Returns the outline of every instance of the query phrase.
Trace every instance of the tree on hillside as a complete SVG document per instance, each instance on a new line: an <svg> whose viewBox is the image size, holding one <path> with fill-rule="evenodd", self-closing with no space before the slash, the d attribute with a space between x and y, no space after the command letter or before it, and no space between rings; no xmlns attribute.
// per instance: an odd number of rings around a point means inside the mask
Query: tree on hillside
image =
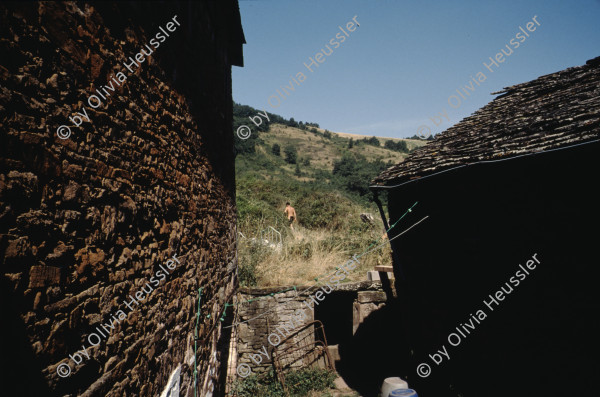
<svg viewBox="0 0 600 397"><path fill-rule="evenodd" d="M301 172L298 164L296 164L296 166L294 174L297 176L301 176Z"/></svg>
<svg viewBox="0 0 600 397"><path fill-rule="evenodd" d="M339 161L334 161L334 165L332 173L335 178L336 183L348 191L364 196L370 193L369 186L370 181L377 175L387 167L381 160L376 160L372 162L367 161L362 155L355 156L348 152L346 152Z"/></svg>
<svg viewBox="0 0 600 397"><path fill-rule="evenodd" d="M272 153L277 156L280 156L280 145L276 143L272 146Z"/></svg>
<svg viewBox="0 0 600 397"><path fill-rule="evenodd" d="M385 142L384 147L388 149L400 152L408 152L408 148L407 145L405 141L400 141L396 142L391 140L389 140Z"/></svg>
<svg viewBox="0 0 600 397"><path fill-rule="evenodd" d="M290 164L296 164L297 160L297 151L295 147L291 145L287 145L284 150L285 156L285 161L289 163Z"/></svg>
<svg viewBox="0 0 600 397"><path fill-rule="evenodd" d="M365 139L365 143L375 146L381 146L380 143L380 141L374 136L368 139Z"/></svg>
<svg viewBox="0 0 600 397"><path fill-rule="evenodd" d="M286 119L278 115L261 110L245 105L238 104L233 100L233 113L234 119L237 118L241 121L240 125L248 123L248 117L256 117L260 113L266 112L268 116L269 122L265 121L263 115L263 123L256 128L261 131L268 131L268 125L272 123L277 123L299 128L303 129L307 129L307 127L314 127L319 128L319 123L304 122L300 121L300 122L295 121L294 118Z"/></svg>
<svg viewBox="0 0 600 397"><path fill-rule="evenodd" d="M236 134L237 129L247 122L241 117L234 116L233 124L234 130L234 152L236 156L239 154L250 154L255 153L255 146L257 142L259 134L259 130L251 130L250 136L246 139L241 139L237 133Z"/></svg>
<svg viewBox="0 0 600 397"><path fill-rule="evenodd" d="M353 147L353 138L350 138L348 145L348 149L354 148Z"/></svg>
<svg viewBox="0 0 600 397"><path fill-rule="evenodd" d="M344 154L342 159L334 161L333 174L338 175L342 177L347 177L352 175L357 172L356 160L352 156L348 154Z"/></svg>
<svg viewBox="0 0 600 397"><path fill-rule="evenodd" d="M374 146L381 146L380 143L380 141L374 136L370 138L366 138L359 140L357 140L356 143L362 143Z"/></svg>

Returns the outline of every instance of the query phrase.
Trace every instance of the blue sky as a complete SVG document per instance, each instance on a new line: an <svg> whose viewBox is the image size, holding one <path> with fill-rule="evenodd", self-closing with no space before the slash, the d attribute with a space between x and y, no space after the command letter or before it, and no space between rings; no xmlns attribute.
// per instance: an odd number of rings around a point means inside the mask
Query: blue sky
<svg viewBox="0 0 600 397"><path fill-rule="evenodd" d="M495 98L491 93L508 86L534 79L542 75L584 64L586 60L600 55L600 0L550 1L411 1L337 0L239 0L242 22L247 43L244 47L244 67L233 67L233 95L234 101L300 121L318 122L321 127L334 131L400 138L414 135L420 126L426 126L434 133L441 132ZM328 44L333 51L311 73L304 65ZM483 63L489 63L507 45L514 51L489 71ZM340 30L341 25L349 36L336 49L329 43ZM360 26L350 33L345 26L355 17ZM525 28L535 15L538 24L532 33ZM520 26L530 35L524 40L515 38ZM469 91L460 97L456 90L471 83ZM486 78L478 85L472 83L480 71ZM281 92L280 104L273 98L268 102L272 95L279 97L276 90ZM511 38L520 44L518 48L509 44ZM305 75L304 82L297 79L299 71ZM279 86L292 86L285 93ZM430 118L436 116L437 127ZM445 112L448 118L438 115Z"/></svg>

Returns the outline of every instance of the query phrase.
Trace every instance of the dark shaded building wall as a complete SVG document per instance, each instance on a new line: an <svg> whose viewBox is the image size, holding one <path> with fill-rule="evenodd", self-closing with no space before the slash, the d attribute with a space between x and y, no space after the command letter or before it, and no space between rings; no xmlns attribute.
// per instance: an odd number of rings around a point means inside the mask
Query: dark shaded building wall
<svg viewBox="0 0 600 397"><path fill-rule="evenodd" d="M414 356L401 349L389 353L401 359L391 363L422 396L504 396L509 388L514 396L558 395L557 386L580 396L595 396L593 380L600 368L597 361L590 356L600 329L597 314L600 304L596 279L598 259L596 252L599 194L592 172L597 162L598 142L563 150L553 151L499 162L474 165L422 179L389 191L390 219L395 222L417 199L418 204L392 236L428 214L429 219L392 243L400 262L395 267L396 283L399 299L395 316L389 316L390 324L400 330L398 336L408 341ZM536 252L541 264L498 305L492 303L493 312L484 303L510 279ZM448 336L480 309L488 316L469 334L456 346L449 345ZM428 355L436 353L446 346L450 359L435 365ZM417 377L416 368L421 362L430 364L433 372L426 378Z"/></svg>
<svg viewBox="0 0 600 397"><path fill-rule="evenodd" d="M236 1L216 2L131 2L3 3L0 8L0 254L2 266L2 318L6 332L2 353L4 392L17 395L156 396L162 392L175 368L181 367L181 395L193 396L194 336L199 287L203 287L197 359L199 395L219 395L221 362L225 357L228 333L222 331L219 317L235 289L235 191L232 125L231 64L241 65L242 34ZM125 68L123 62L136 55L176 13L182 25L134 71L98 109L89 108L87 97ZM97 346L91 348L87 337L121 308L165 263L175 253L182 262ZM70 139L58 139L56 129L84 105L91 120L73 128ZM91 357L76 366L68 356L86 346ZM57 374L57 365L69 362L72 374L61 379Z"/></svg>

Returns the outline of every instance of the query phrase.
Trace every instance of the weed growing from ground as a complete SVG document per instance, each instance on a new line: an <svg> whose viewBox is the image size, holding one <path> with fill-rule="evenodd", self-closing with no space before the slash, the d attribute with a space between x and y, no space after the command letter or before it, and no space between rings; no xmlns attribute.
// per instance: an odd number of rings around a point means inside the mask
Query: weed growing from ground
<svg viewBox="0 0 600 397"><path fill-rule="evenodd" d="M314 368L287 372L285 376L285 382L290 393L289 397L303 397L307 396L314 391L322 391L334 387L334 381L337 376L335 373L324 369ZM233 395L237 397L285 397L286 395L281 384L277 379L272 370L263 375L252 375L245 378L236 380L233 386Z"/></svg>

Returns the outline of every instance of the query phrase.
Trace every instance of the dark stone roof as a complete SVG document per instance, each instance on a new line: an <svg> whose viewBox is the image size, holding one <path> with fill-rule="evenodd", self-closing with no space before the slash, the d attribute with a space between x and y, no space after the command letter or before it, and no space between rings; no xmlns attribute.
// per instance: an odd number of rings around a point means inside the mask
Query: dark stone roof
<svg viewBox="0 0 600 397"><path fill-rule="evenodd" d="M597 140L600 134L600 56L580 66L539 77L532 81L512 86L494 94L502 94L485 106L435 137L433 141L415 151L402 162L382 172L372 183L373 187L398 185L446 170L479 162L510 158Z"/></svg>

